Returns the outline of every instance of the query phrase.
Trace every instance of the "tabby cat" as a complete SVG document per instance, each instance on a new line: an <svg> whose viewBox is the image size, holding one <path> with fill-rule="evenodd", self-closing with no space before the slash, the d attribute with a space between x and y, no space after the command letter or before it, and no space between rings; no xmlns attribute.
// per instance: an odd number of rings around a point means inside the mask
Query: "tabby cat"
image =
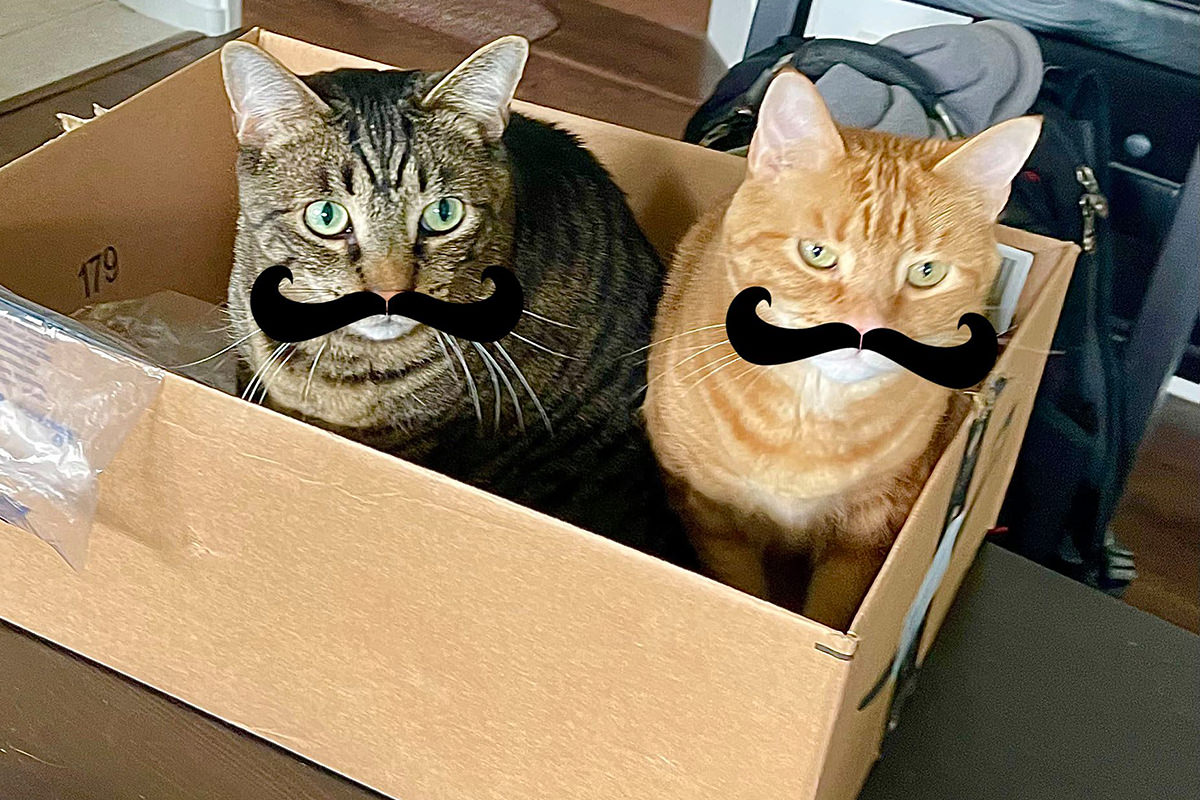
<svg viewBox="0 0 1200 800"><path fill-rule="evenodd" d="M748 176L730 200L701 219L680 244L656 322L644 416L676 506L705 567L715 577L754 595L778 601L837 629L846 629L961 414L961 394L926 381L872 351L845 349L780 366L755 366L742 361L728 343L722 321L731 299L744 287L764 285L774 301L757 309L761 318L793 329L835 321L849 323L861 331L889 327L928 344L947 345L964 338L955 329L962 313L983 311L1000 263L993 227L1014 178L1040 134L1040 118L1021 118L1002 123L963 143L912 139L836 127L816 88L798 72L784 71L769 86L747 158Z"/></svg>
<svg viewBox="0 0 1200 800"><path fill-rule="evenodd" d="M240 149L237 163L240 209L228 302L231 331L244 364L241 382L245 396L373 446L404 457L646 551L678 560L686 556L686 539L652 511L666 506L636 409L645 368L625 355L646 345L664 268L605 169L570 134L509 110L529 50L524 38L505 37L483 47L450 72L339 70L298 78L261 49L244 42L228 43L221 56ZM491 346L457 339L401 317L376 316L295 346L272 341L258 330L249 310L249 291L259 273L274 264L287 264L295 278L280 289L291 300L323 301L364 289L385 295L414 289L447 301L472 302L491 292L480 276L488 265L504 266L519 276L526 309L514 333Z"/></svg>

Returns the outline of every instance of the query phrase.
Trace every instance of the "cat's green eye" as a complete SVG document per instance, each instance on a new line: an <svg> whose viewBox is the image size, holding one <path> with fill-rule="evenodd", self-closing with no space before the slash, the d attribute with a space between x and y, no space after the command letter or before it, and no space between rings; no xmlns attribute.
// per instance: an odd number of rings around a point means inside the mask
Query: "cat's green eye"
<svg viewBox="0 0 1200 800"><path fill-rule="evenodd" d="M802 240L800 244L800 254L805 263L817 269L830 269L836 266L838 262L838 254L836 250L824 243L807 240Z"/></svg>
<svg viewBox="0 0 1200 800"><path fill-rule="evenodd" d="M427 232L433 234L442 234L450 232L460 225L465 215L465 206L457 197L443 197L428 204L422 211L420 225Z"/></svg>
<svg viewBox="0 0 1200 800"><path fill-rule="evenodd" d="M319 200L309 204L304 210L304 222L311 231L319 236L329 238L338 236L345 232L350 226L350 217L346 208L341 204L331 200Z"/></svg>
<svg viewBox="0 0 1200 800"><path fill-rule="evenodd" d="M932 260L911 265L908 269L907 280L913 286L919 288L929 288L941 282L949 272L950 265L942 261Z"/></svg>

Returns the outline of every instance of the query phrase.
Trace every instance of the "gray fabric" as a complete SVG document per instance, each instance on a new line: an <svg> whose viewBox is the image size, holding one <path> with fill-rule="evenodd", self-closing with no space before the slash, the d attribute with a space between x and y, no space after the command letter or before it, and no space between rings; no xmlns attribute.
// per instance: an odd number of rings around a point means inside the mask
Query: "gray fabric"
<svg viewBox="0 0 1200 800"><path fill-rule="evenodd" d="M834 120L842 126L875 130L888 133L924 138L929 137L945 138L945 131L930 119L914 96L905 89L888 85L870 78L842 63L832 68L815 83L829 106Z"/></svg>
<svg viewBox="0 0 1200 800"><path fill-rule="evenodd" d="M1020 116L1029 110L1040 89L1043 65L1040 50L1033 35L1019 26L996 20L988 20L966 25L936 25L902 32L883 39L879 44L900 52L927 72L938 95L962 133L972 135L1004 119ZM815 83L839 124L908 136L945 138L946 133L942 126L928 117L914 96L905 89L876 81L845 65L837 65Z"/></svg>
<svg viewBox="0 0 1200 800"><path fill-rule="evenodd" d="M965 133L975 134L1000 121L1022 115L1033 104L1041 85L1043 65L1040 49L1033 35L1019 26L1000 20L986 20L972 24L932 26L898 33L884 39L879 43L903 54L929 74L935 90Z"/></svg>
<svg viewBox="0 0 1200 800"><path fill-rule="evenodd" d="M1200 17L1195 0L1031 0L1015 3L1011 0L937 0L929 5L978 17L1003 16L1029 29L1065 35L1090 45L1195 75L1200 75L1200 50L1196 47L1200 34Z"/></svg>

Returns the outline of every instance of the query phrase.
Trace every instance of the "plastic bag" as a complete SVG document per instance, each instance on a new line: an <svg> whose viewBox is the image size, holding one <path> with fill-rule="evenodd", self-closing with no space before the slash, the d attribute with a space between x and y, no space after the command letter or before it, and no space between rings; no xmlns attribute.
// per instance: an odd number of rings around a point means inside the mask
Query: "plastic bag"
<svg viewBox="0 0 1200 800"><path fill-rule="evenodd" d="M108 333L142 355L150 362L230 394L237 394L237 355L231 345L222 309L216 305L172 291L162 291L145 297L99 304L81 309L71 316L94 329Z"/></svg>
<svg viewBox="0 0 1200 800"><path fill-rule="evenodd" d="M30 303L0 286L0 520L34 534L51 545L76 569L83 565L97 501L98 476L115 455L127 434L158 395L163 373L120 344L58 314Z"/></svg>

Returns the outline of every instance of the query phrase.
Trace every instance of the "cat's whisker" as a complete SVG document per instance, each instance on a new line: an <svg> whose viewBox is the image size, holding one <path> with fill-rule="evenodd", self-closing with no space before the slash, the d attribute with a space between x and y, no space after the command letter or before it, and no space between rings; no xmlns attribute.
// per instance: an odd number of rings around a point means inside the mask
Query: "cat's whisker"
<svg viewBox="0 0 1200 800"><path fill-rule="evenodd" d="M941 347L953 346L964 343L963 333L956 331L916 339L920 343L932 346ZM1001 351L1011 349L1043 355L1065 355L1068 351L1059 349L1049 349L1032 348L1022 345L1015 345L1010 342L1001 341L999 344ZM1006 333L1002 333L997 335L1002 337Z"/></svg>
<svg viewBox="0 0 1200 800"><path fill-rule="evenodd" d="M724 322L716 324L710 325L697 328L657 340L637 349L621 355L622 359L644 351L663 343L687 336L715 329L724 327Z"/></svg>
<svg viewBox="0 0 1200 800"><path fill-rule="evenodd" d="M265 401L268 395L270 383L276 379L290 360L299 351L299 345L293 345L286 355L282 359L268 378L264 371L264 378L260 385L261 392L256 400L251 401L261 404Z"/></svg>
<svg viewBox="0 0 1200 800"><path fill-rule="evenodd" d="M690 352L698 350L705 350L711 347L729 343L728 337L723 340L712 345L700 345L690 346L679 348L684 352Z"/></svg>
<svg viewBox="0 0 1200 800"><path fill-rule="evenodd" d="M752 371L757 368L762 368L761 365L748 364L747 368L742 371L732 378L731 381L736 381L748 374Z"/></svg>
<svg viewBox="0 0 1200 800"><path fill-rule="evenodd" d="M171 370L180 369L195 366L209 361L227 353L247 341L256 334L262 333L262 331L256 327L253 331L240 339L225 347L209 356L187 363L176 365L165 365L164 368Z"/></svg>
<svg viewBox="0 0 1200 800"><path fill-rule="evenodd" d="M663 375L669 374L680 367L684 364L716 348L729 344L729 340L725 339L720 342L705 346L697 352L684 358L674 365L663 372Z"/></svg>
<svg viewBox="0 0 1200 800"><path fill-rule="evenodd" d="M769 370L760 366L757 373L746 386L742 388L742 392L748 393L761 378L769 373ZM747 374L754 371L753 367L752 367L739 374L734 380L739 380Z"/></svg>
<svg viewBox="0 0 1200 800"><path fill-rule="evenodd" d="M523 372L500 343L496 342L494 345L503 358L513 370L518 379L530 397L541 417L549 434L553 436L553 429L547 414L542 404L526 378Z"/></svg>
<svg viewBox="0 0 1200 800"><path fill-rule="evenodd" d="M257 386L266 370L272 365L274 361L284 350L288 345L288 343L283 343L278 346L256 371L241 396L241 399L249 401L253 393L257 391Z"/></svg>
<svg viewBox="0 0 1200 800"><path fill-rule="evenodd" d="M638 392L633 395L635 397L648 389L658 381L669 375L684 364L720 346L729 344L729 339L724 339L723 341L708 345L703 345L701 350L683 359L679 362L663 371L662 373L649 380Z"/></svg>
<svg viewBox="0 0 1200 800"><path fill-rule="evenodd" d="M434 330L435 337L441 349L443 355L451 371L454 375L460 386L460 390L465 387L465 380L458 378L458 372L449 354L444 337L446 336L440 331Z"/></svg>
<svg viewBox="0 0 1200 800"><path fill-rule="evenodd" d="M710 361L695 369L680 378L680 383L682 383L692 376L716 366L718 370L740 359L736 352L718 358L714 361ZM697 384L693 383L688 387L691 388ZM700 380L709 376L705 374Z"/></svg>
<svg viewBox="0 0 1200 800"><path fill-rule="evenodd" d="M559 357L570 360L579 360L578 358L557 351L540 344L519 334L514 331L509 334L515 338L535 348Z"/></svg>
<svg viewBox="0 0 1200 800"><path fill-rule="evenodd" d="M489 374L494 390L494 432L498 432L501 418L501 398L500 394L499 381L490 359L486 357L480 346L477 342L471 342L472 345L479 354L483 363Z"/></svg>
<svg viewBox="0 0 1200 800"><path fill-rule="evenodd" d="M489 368L493 367L503 383L510 398L512 400L515 411L519 430L525 432L525 425L522 411L519 400L511 383L506 373L503 368L481 344L472 342L481 357L491 364Z"/></svg>
<svg viewBox="0 0 1200 800"><path fill-rule="evenodd" d="M749 374L758 370L758 372L747 386L741 388L740 391L744 393L748 392L752 387L767 371L762 365L750 364L747 367L736 375L729 379L729 383L736 383ZM704 380L707 376L704 377L699 380Z"/></svg>
<svg viewBox="0 0 1200 800"><path fill-rule="evenodd" d="M573 330L577 330L580 329L576 326L561 322L552 319L538 314L523 308L522 313L540 321L557 326Z"/></svg>
<svg viewBox="0 0 1200 800"><path fill-rule="evenodd" d="M325 351L329 340L325 340L315 355L311 366L308 373L302 397L303 402L307 402L313 378L319 361Z"/></svg>
<svg viewBox="0 0 1200 800"><path fill-rule="evenodd" d="M732 359L725 357L727 360L709 372L703 375L693 383L685 390L684 394L691 391L704 382L710 379L715 375L740 360L736 353L734 353Z"/></svg>
<svg viewBox="0 0 1200 800"><path fill-rule="evenodd" d="M1021 345L1016 345L1009 343L1002 343L1000 347L1004 350L1014 350L1050 356L1053 355L1063 355L1067 354L1067 350L1057 349L1048 349L1033 348Z"/></svg>
<svg viewBox="0 0 1200 800"><path fill-rule="evenodd" d="M482 426L482 417L480 400L477 387L464 355L460 347L454 338L448 335L445 337L446 342L453 351L462 367L477 420L480 426Z"/></svg>

